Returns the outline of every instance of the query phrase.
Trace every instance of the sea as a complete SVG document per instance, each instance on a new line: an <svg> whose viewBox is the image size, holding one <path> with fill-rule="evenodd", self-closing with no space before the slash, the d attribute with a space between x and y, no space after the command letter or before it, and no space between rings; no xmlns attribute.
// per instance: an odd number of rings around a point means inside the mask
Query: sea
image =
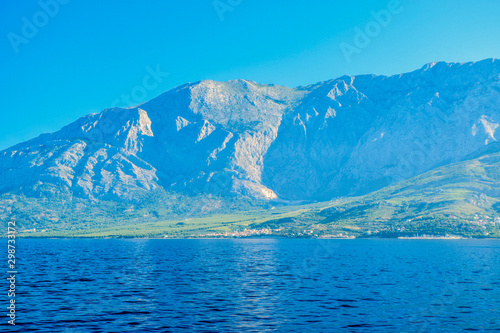
<svg viewBox="0 0 500 333"><path fill-rule="evenodd" d="M15 325L9 324L8 269L5 264L2 308L4 313L0 321L0 331L4 332L468 332L500 332L500 239L438 239L268 239L20 239L16 240L15 309ZM7 244L4 238L5 253L4 260L7 264Z"/></svg>

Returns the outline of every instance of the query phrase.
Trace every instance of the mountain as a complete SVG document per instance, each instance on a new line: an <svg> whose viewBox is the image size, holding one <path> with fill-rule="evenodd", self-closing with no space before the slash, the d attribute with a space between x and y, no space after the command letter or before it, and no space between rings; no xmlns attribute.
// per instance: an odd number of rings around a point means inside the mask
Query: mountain
<svg viewBox="0 0 500 333"><path fill-rule="evenodd" d="M88 212L88 219L101 218L111 220L133 210L135 220L208 214L253 208L325 201L337 198L365 195L441 167L461 162L495 142L500 121L500 60L488 59L479 62L461 63L431 63L413 72L391 76L370 75L348 76L298 88L259 84L249 80L237 80L225 82L203 81L180 86L136 107L107 109L81 118L57 132L43 135L0 152L0 217L20 216L24 206L38 211L28 219L33 223L65 221L70 211Z"/></svg>

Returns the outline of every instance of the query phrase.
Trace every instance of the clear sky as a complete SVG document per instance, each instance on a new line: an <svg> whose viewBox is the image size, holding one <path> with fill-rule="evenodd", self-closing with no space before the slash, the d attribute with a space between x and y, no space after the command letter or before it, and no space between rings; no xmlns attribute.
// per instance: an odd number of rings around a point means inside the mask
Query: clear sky
<svg viewBox="0 0 500 333"><path fill-rule="evenodd" d="M128 106L148 100L167 90L184 83L207 79L224 81L239 78L291 86L305 85L347 74L375 73L388 75L414 70L429 62L442 60L463 62L500 57L500 0L399 0L363 0L325 1L263 0L145 0L141 1L51 0L32 1L4 0L0 4L0 89L1 93L0 150L45 132L52 132L86 114L96 112L113 105Z"/></svg>

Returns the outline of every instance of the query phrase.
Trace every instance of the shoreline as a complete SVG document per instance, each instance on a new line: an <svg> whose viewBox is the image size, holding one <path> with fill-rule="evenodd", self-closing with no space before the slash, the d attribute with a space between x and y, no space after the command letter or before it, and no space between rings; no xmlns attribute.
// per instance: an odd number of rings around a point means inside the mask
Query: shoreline
<svg viewBox="0 0 500 333"><path fill-rule="evenodd" d="M138 237L116 236L109 237L81 236L23 236L17 235L16 239L92 239L111 240L109 239L118 240L116 239L125 240L137 240L141 239L152 240L241 240L246 239L250 240L267 239L298 239L305 240L303 239L316 240L478 240L485 239L492 240L496 239L500 240L500 237L473 237L451 236L453 237L437 236L424 237L420 236L410 237L405 236L395 237L281 237L277 236L271 237ZM9 239L6 237L0 237L0 239Z"/></svg>

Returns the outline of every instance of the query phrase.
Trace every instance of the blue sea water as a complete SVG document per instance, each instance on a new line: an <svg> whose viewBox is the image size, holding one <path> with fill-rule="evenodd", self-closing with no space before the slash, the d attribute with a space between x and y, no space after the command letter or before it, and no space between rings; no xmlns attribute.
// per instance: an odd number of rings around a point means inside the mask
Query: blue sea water
<svg viewBox="0 0 500 333"><path fill-rule="evenodd" d="M25 332L423 332L500 331L500 240L382 240L248 239L199 240L95 239L17 239L16 326L8 326L6 291L4 287L4 316L0 325L2 331Z"/></svg>

